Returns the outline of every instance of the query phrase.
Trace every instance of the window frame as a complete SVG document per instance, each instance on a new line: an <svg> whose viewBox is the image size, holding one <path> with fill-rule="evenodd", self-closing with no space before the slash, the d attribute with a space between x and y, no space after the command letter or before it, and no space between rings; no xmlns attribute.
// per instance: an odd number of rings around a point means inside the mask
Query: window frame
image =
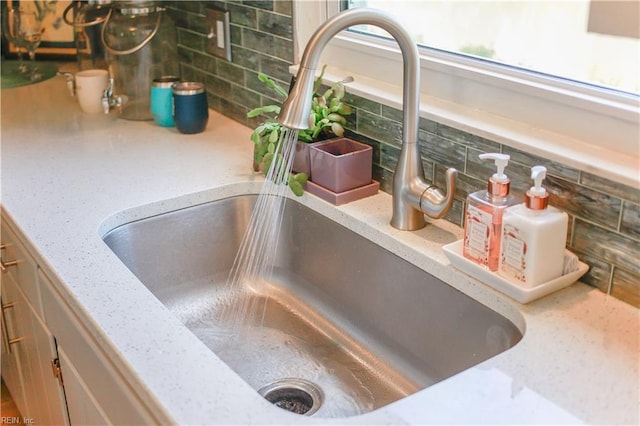
<svg viewBox="0 0 640 426"><path fill-rule="evenodd" d="M640 98L633 94L603 89L584 83L561 79L513 67L502 66L493 62L429 48L421 48L421 116L483 136L512 147L578 168L635 187L639 187L640 143ZM328 44L321 59L323 64L329 64L328 82L351 74L357 80L348 86L351 92L394 107L401 106L401 56L395 41L344 31ZM306 42L317 27L328 18L340 12L340 2L336 0L305 1L295 0L294 27L296 46L296 62L300 60Z"/></svg>

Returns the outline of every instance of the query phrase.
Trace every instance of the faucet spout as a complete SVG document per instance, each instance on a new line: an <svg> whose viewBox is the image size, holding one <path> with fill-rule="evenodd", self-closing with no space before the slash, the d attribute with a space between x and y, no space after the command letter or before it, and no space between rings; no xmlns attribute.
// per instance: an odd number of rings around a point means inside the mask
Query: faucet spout
<svg viewBox="0 0 640 426"><path fill-rule="evenodd" d="M321 53L328 42L340 32L348 27L365 24L377 26L387 31L398 42L403 58L403 138L401 153L394 177L393 192L393 213L390 225L402 230L416 230L426 225L424 213L433 218L439 218L445 215L451 206L455 190L456 169L447 170L447 195L425 181L418 143L419 107L419 91L420 71L418 50L410 35L399 22L384 12L373 9L361 8L346 11L334 16L319 27L308 42L304 52L294 86L281 108L278 121L285 126L296 129L308 129L315 75Z"/></svg>

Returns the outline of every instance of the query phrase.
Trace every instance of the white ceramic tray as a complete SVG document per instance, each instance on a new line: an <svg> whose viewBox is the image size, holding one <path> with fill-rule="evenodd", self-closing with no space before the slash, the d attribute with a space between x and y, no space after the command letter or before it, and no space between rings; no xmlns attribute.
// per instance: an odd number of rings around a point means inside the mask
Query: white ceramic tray
<svg viewBox="0 0 640 426"><path fill-rule="evenodd" d="M525 288L465 258L462 253L462 239L455 242L444 246L443 247L445 254L456 268L481 281L491 287L509 296L519 302L525 304L571 285L589 270L589 266L582 262L578 262L578 268L574 271L566 274L558 278L531 288Z"/></svg>

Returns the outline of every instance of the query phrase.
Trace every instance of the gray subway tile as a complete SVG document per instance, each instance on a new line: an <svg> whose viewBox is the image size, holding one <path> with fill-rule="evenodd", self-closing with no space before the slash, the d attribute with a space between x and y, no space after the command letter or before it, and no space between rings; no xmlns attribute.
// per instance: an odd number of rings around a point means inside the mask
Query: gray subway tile
<svg viewBox="0 0 640 426"><path fill-rule="evenodd" d="M208 91L209 91L215 94L219 97L225 99L229 99L231 95L231 83L227 81L216 76L211 75L207 75L205 83Z"/></svg>
<svg viewBox="0 0 640 426"><path fill-rule="evenodd" d="M492 141L446 125L440 123L437 126L437 134L453 141L470 147L485 153L490 152L500 152L500 144L496 142Z"/></svg>
<svg viewBox="0 0 640 426"><path fill-rule="evenodd" d="M198 1L177 1L172 3L172 7L177 9L182 12L199 13L201 12L202 2Z"/></svg>
<svg viewBox="0 0 640 426"><path fill-rule="evenodd" d="M258 11L258 30L265 32L281 37L286 38L290 40L293 39L293 33L292 18L287 16L277 14L264 11Z"/></svg>
<svg viewBox="0 0 640 426"><path fill-rule="evenodd" d="M230 101L236 104L243 106L248 109L252 109L256 107L260 104L260 95L241 86L235 84L231 84L231 92Z"/></svg>
<svg viewBox="0 0 640 426"><path fill-rule="evenodd" d="M293 63L293 46L291 40L279 37L273 37L273 56L274 56L290 63Z"/></svg>
<svg viewBox="0 0 640 426"><path fill-rule="evenodd" d="M445 215L444 219L450 222L459 226L463 226L464 216L464 202L458 199L454 199L451 208L447 214Z"/></svg>
<svg viewBox="0 0 640 426"><path fill-rule="evenodd" d="M525 166L531 167L535 165L541 165L546 167L549 175L560 177L572 182L579 182L579 170L551 160L532 154L504 145L503 148L503 153L510 155L511 158L511 162L518 163Z"/></svg>
<svg viewBox="0 0 640 426"><path fill-rule="evenodd" d="M620 232L626 235L636 239L640 239L640 205L625 201L623 205L623 211L621 223L620 228ZM640 253L638 253L639 258L640 257Z"/></svg>
<svg viewBox="0 0 640 426"><path fill-rule="evenodd" d="M263 55L254 51L238 45L232 45L232 57L233 63L237 65L256 72L260 70L259 65L261 59Z"/></svg>
<svg viewBox="0 0 640 426"><path fill-rule="evenodd" d="M244 85L245 78L244 77L244 69L233 64L233 63L223 60L219 60L217 66L217 73L218 77L236 84L240 85Z"/></svg>
<svg viewBox="0 0 640 426"><path fill-rule="evenodd" d="M389 118L403 124L404 117L403 112L396 108L390 107L385 105L381 105L381 115L384 117ZM437 133L437 123L423 117L419 117L419 129L426 132Z"/></svg>
<svg viewBox="0 0 640 426"><path fill-rule="evenodd" d="M257 10L253 8L242 5L235 2L227 2L225 9L229 11L229 19L231 24L255 29L258 27L257 20Z"/></svg>
<svg viewBox="0 0 640 426"><path fill-rule="evenodd" d="M245 5L253 7L270 11L274 11L274 3L278 0L244 0L241 2Z"/></svg>
<svg viewBox="0 0 640 426"><path fill-rule="evenodd" d="M247 122L246 114L248 110L242 106L229 101L227 98L221 98L220 111L222 114L238 122L245 123ZM249 157L247 160L247 167L251 167L251 160ZM247 141L236 141L236 143L250 143Z"/></svg>
<svg viewBox="0 0 640 426"><path fill-rule="evenodd" d="M274 38L272 35L246 28L243 28L242 32L243 36L243 43L244 47L258 52L267 55L274 55Z"/></svg>
<svg viewBox="0 0 640 426"><path fill-rule="evenodd" d="M443 165L447 167L452 167L463 171L465 166L465 156L466 148L462 145L456 143L432 133L419 131L419 149L422 156Z"/></svg>
<svg viewBox="0 0 640 426"><path fill-rule="evenodd" d="M388 119L381 116L369 113L363 110L357 110L357 131L369 137L388 143L392 143L400 147L401 142L402 130L401 125L393 120Z"/></svg>
<svg viewBox="0 0 640 426"><path fill-rule="evenodd" d="M583 171L581 174L581 178L580 183L591 188L608 193L640 205L640 189L625 185Z"/></svg>
<svg viewBox="0 0 640 426"><path fill-rule="evenodd" d="M638 262L638 253L640 253L640 243L614 232L576 218L574 225L574 230L572 246L578 251L592 256L606 262L620 267L637 275L640 275L640 266Z"/></svg>
<svg viewBox="0 0 640 426"><path fill-rule="evenodd" d="M192 66L199 69L211 74L217 74L217 61L214 57L198 52L194 52L192 56L191 62Z"/></svg>
<svg viewBox="0 0 640 426"><path fill-rule="evenodd" d="M346 94L344 99L348 104L357 109L378 115L381 115L381 109L382 107L380 103L349 93L349 87L350 86L346 85Z"/></svg>
<svg viewBox="0 0 640 426"><path fill-rule="evenodd" d="M387 193L391 194L393 191L393 179L394 175L393 172L385 168L374 166L373 171L373 179L377 180L380 184L380 190Z"/></svg>
<svg viewBox="0 0 640 426"><path fill-rule="evenodd" d="M640 308L640 274L630 272L618 267L614 267L613 280L611 290L611 295L628 303L637 308Z"/></svg>
<svg viewBox="0 0 640 426"><path fill-rule="evenodd" d="M385 143L380 143L380 166L391 172L395 171L400 153L399 147Z"/></svg>
<svg viewBox="0 0 640 426"><path fill-rule="evenodd" d="M291 0L276 0L274 4L273 5L273 11L277 13L278 13L291 17L293 16L293 1Z"/></svg>
<svg viewBox="0 0 640 426"><path fill-rule="evenodd" d="M178 29L178 44L193 50L200 51L200 52L204 51L204 42L205 38L199 34L186 30Z"/></svg>
<svg viewBox="0 0 640 426"><path fill-rule="evenodd" d="M610 279L612 272L612 265L602 260L584 253L582 253L576 250L571 250L577 255L578 255L581 261L589 265L589 269L586 274L581 277L580 281L591 286L596 288L605 293L609 293L610 283Z"/></svg>
<svg viewBox="0 0 640 426"><path fill-rule="evenodd" d="M239 46L243 46L242 28L238 26L234 25L230 25L230 42L232 46L232 59L235 63L237 54L236 50Z"/></svg>
<svg viewBox="0 0 640 426"><path fill-rule="evenodd" d="M603 227L613 230L617 230L622 203L620 199L601 192L589 189L553 176L549 176L545 181L545 185L550 194L550 204L580 218L593 222Z"/></svg>

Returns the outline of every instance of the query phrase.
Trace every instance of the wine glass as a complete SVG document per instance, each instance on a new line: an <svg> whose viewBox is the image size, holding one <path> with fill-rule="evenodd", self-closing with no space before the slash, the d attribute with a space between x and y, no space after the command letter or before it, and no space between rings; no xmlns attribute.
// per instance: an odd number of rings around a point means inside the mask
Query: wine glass
<svg viewBox="0 0 640 426"><path fill-rule="evenodd" d="M36 81L41 79L43 75L38 71L35 59L35 52L41 41L41 38L44 28L41 20L35 12L33 12L21 9L17 9L13 12L17 15L17 37L27 49L31 64L30 81Z"/></svg>
<svg viewBox="0 0 640 426"><path fill-rule="evenodd" d="M18 66L17 71L24 74L28 72L28 68L23 60L23 47L25 47L22 40L18 36L19 21L20 15L16 13L17 9L13 7L9 7L6 9L3 8L2 19L2 31L6 39L16 47L19 65Z"/></svg>

